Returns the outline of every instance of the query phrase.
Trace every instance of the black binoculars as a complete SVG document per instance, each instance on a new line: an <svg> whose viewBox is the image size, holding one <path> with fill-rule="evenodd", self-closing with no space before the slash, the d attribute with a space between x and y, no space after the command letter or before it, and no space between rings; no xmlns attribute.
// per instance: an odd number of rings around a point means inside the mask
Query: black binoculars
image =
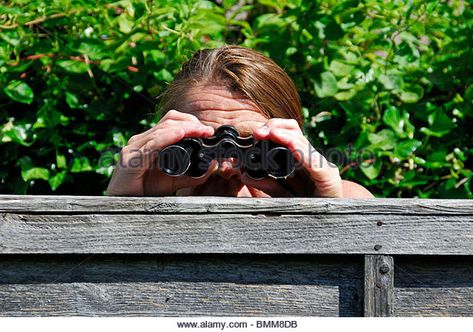
<svg viewBox="0 0 473 332"><path fill-rule="evenodd" d="M185 174L195 178L203 176L207 171L212 160L218 160L231 158L235 158L235 167L239 167L242 172L246 172L252 179L261 179L268 176L278 179L283 179L290 175L295 169L295 160L289 149L281 145L275 143L269 140L263 140L257 141L251 136L241 138L238 131L234 126L224 125L218 128L214 136L207 138L185 138L178 142L168 146L161 150L158 155L158 166L165 173L171 176L179 176Z"/></svg>

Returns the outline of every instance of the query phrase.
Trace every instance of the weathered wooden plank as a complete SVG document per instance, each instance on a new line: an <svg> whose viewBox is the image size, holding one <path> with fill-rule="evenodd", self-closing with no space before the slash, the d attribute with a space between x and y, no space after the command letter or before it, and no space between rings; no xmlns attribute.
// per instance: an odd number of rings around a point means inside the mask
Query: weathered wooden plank
<svg viewBox="0 0 473 332"><path fill-rule="evenodd" d="M152 283L148 282L136 283L112 283L92 284L88 283L13 285L0 285L0 316L118 316L196 316L200 315L211 316L280 316L284 315L299 316L338 316L338 303L339 295L337 287L296 285L244 285L224 283L211 283L207 282L191 283L182 282Z"/></svg>
<svg viewBox="0 0 473 332"><path fill-rule="evenodd" d="M370 317L386 317L393 316L393 310L394 306L393 301L394 279L394 262L392 256L378 255L365 255L364 304L364 315Z"/></svg>
<svg viewBox="0 0 473 332"><path fill-rule="evenodd" d="M471 255L473 251L473 216L437 216L393 215L381 221L379 216L370 214L354 216L346 215L253 215L235 214L179 215L126 215L102 214L80 215L59 215L13 214L5 213L0 216L0 253L14 254L45 253L300 253L323 254L382 254Z"/></svg>
<svg viewBox="0 0 473 332"><path fill-rule="evenodd" d="M427 317L431 316L435 317L444 316L460 316L473 317L473 292L472 288L395 288L394 294L395 306L395 316L405 317L418 316Z"/></svg>
<svg viewBox="0 0 473 332"><path fill-rule="evenodd" d="M459 287L466 288L473 288L473 255L468 256L397 256L395 262L396 273L395 284L395 288L455 288Z"/></svg>
<svg viewBox="0 0 473 332"><path fill-rule="evenodd" d="M87 214L92 212L101 213L141 213L145 214L162 213L254 213L305 214L409 214L430 214L451 215L473 214L473 204L471 200L411 199L338 199L316 198L242 198L220 197L135 197L69 196L0 195L0 212L39 213L66 213Z"/></svg>
<svg viewBox="0 0 473 332"><path fill-rule="evenodd" d="M357 316L361 314L362 281L361 276L362 265L358 257L328 256L323 257L286 255L284 260L272 255L256 256L227 255L223 256L185 255L115 255L111 256L97 255L46 255L25 256L10 255L0 257L0 316L69 315L126 315L130 316L149 315L209 315L213 316L240 315L260 316L275 315Z"/></svg>
<svg viewBox="0 0 473 332"><path fill-rule="evenodd" d="M403 257L396 257L396 272L394 296L395 300L395 308L394 312L396 316L473 316L473 256L449 257L427 257L415 256Z"/></svg>

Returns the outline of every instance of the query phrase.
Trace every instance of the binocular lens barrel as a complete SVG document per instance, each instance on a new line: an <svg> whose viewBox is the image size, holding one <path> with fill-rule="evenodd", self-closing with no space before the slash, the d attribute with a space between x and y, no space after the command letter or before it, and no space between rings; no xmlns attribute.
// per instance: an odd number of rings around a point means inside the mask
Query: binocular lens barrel
<svg viewBox="0 0 473 332"><path fill-rule="evenodd" d="M158 158L158 165L161 170L168 175L173 176L179 176L185 174L189 168L191 163L191 157L188 151L183 147L179 145L171 145L160 151Z"/></svg>
<svg viewBox="0 0 473 332"><path fill-rule="evenodd" d="M289 149L282 147L277 147L268 151L266 155L267 167L266 167L269 174L270 174L276 178L284 178L290 175L294 171L295 167L295 161L293 156Z"/></svg>

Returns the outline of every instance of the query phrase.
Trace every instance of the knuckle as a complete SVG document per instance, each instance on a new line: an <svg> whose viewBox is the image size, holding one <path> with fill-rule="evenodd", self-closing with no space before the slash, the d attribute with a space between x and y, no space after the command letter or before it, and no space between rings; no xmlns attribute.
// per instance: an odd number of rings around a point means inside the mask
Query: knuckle
<svg viewBox="0 0 473 332"><path fill-rule="evenodd" d="M131 145L135 143L138 138L137 135L132 135L134 136L131 136L127 142L127 145Z"/></svg>
<svg viewBox="0 0 473 332"><path fill-rule="evenodd" d="M144 146L144 151L150 151L154 148L155 144L154 145L154 140L149 140Z"/></svg>
<svg viewBox="0 0 473 332"><path fill-rule="evenodd" d="M176 110L172 109L168 111L164 117L171 117L176 116L181 113Z"/></svg>
<svg viewBox="0 0 473 332"><path fill-rule="evenodd" d="M180 118L181 119L186 121L195 122L200 122L200 121L195 115L187 113L181 113Z"/></svg>
<svg viewBox="0 0 473 332"><path fill-rule="evenodd" d="M174 120L167 118L163 117L157 125L156 128L159 129L161 128L165 128L171 125L174 121Z"/></svg>
<svg viewBox="0 0 473 332"><path fill-rule="evenodd" d="M121 155L124 156L129 154L130 152L130 148L127 144L127 146L123 147L120 152Z"/></svg>
<svg viewBox="0 0 473 332"><path fill-rule="evenodd" d="M187 120L193 122L200 122L198 118L195 115L187 113L180 112L176 110L172 109L174 110L169 110L161 120L168 121L171 119L178 120L182 120L180 121Z"/></svg>

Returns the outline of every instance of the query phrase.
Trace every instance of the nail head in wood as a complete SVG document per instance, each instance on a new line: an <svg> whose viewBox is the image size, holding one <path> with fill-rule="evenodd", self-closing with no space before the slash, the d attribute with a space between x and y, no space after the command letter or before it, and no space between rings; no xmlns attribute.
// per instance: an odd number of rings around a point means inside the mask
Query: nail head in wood
<svg viewBox="0 0 473 332"><path fill-rule="evenodd" d="M381 274L385 274L389 272L390 270L389 266L387 264L383 264L382 266L381 264L380 271Z"/></svg>

